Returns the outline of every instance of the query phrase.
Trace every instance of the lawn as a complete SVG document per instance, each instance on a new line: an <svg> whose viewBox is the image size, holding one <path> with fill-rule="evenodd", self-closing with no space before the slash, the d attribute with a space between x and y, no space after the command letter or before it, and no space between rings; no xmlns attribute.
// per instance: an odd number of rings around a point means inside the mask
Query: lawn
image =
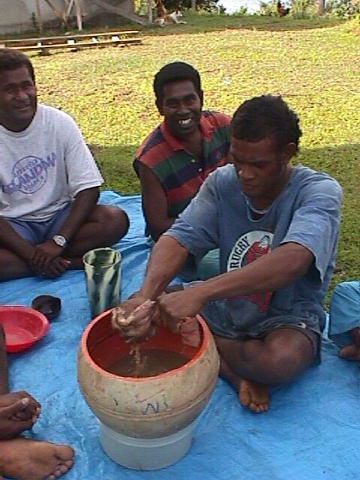
<svg viewBox="0 0 360 480"><path fill-rule="evenodd" d="M39 94L42 101L60 107L73 115L80 125L88 143L92 145L108 187L124 193L139 192L139 183L131 167L132 160L140 142L161 120L155 109L152 82L154 74L164 63L179 59L192 63L201 72L205 94L205 106L231 114L242 101L250 97L266 93L281 94L300 115L303 132L301 153L295 161L329 173L338 179L344 189L343 221L338 261L333 283L348 278L358 277L360 273L359 211L360 107L360 36L355 35L350 23L341 23L329 20L300 20L251 17L245 19L238 17L216 17L191 15L187 26L143 29L143 46L55 53L48 57L33 56L33 61L36 69Z"/></svg>

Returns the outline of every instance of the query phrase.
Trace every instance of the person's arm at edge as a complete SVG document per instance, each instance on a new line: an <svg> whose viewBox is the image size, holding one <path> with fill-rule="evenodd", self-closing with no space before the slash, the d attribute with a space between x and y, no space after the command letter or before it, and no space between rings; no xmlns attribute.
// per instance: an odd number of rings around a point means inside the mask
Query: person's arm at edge
<svg viewBox="0 0 360 480"><path fill-rule="evenodd" d="M149 167L148 167L140 162L138 164L138 169L142 192L142 200L144 213L151 237L156 241L158 240L160 236L172 226L176 218L174 217L168 217L167 210L167 202L165 193L158 179Z"/></svg>

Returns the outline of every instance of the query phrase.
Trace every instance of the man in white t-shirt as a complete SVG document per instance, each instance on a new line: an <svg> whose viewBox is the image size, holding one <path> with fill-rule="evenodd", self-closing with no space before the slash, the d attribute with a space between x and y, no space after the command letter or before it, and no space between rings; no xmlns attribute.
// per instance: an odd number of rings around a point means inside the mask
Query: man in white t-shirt
<svg viewBox="0 0 360 480"><path fill-rule="evenodd" d="M61 276L68 268L82 268L82 254L94 248L112 245L126 234L129 224L127 214L118 207L98 205L99 187L104 181L77 125L69 115L57 109L37 103L37 93L33 67L28 57L20 52L9 49L0 49L0 280L15 278L35 274L51 277Z"/></svg>

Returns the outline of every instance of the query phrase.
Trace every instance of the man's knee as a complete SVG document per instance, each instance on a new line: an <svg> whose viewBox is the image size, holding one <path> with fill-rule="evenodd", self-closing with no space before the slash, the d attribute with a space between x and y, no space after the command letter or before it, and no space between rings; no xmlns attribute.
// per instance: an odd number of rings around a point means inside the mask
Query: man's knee
<svg viewBox="0 0 360 480"><path fill-rule="evenodd" d="M125 211L118 207L109 205L107 205L100 209L99 220L105 231L111 232L112 235L116 240L122 238L127 232L129 228L129 220L128 216Z"/></svg>
<svg viewBox="0 0 360 480"><path fill-rule="evenodd" d="M270 373L272 378L274 379L274 383L284 383L292 380L309 367L313 360L313 354L312 350L298 350L281 347L281 348L272 350L269 356L268 367L271 371Z"/></svg>

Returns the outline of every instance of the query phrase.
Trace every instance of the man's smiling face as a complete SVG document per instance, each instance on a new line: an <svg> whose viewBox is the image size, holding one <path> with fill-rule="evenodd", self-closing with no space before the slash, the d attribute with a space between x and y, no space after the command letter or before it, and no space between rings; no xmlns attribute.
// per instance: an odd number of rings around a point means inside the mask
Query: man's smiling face
<svg viewBox="0 0 360 480"><path fill-rule="evenodd" d="M18 132L26 129L30 124L35 115L37 106L37 94L35 82L26 66L22 66L13 70L0 71L0 124L9 130Z"/></svg>
<svg viewBox="0 0 360 480"><path fill-rule="evenodd" d="M184 139L190 134L196 131L199 127L202 110L202 95L197 92L193 83L189 80L180 80L165 84L163 88L163 101L158 107L160 113L165 117L165 121L170 132L176 137L180 139Z"/></svg>

